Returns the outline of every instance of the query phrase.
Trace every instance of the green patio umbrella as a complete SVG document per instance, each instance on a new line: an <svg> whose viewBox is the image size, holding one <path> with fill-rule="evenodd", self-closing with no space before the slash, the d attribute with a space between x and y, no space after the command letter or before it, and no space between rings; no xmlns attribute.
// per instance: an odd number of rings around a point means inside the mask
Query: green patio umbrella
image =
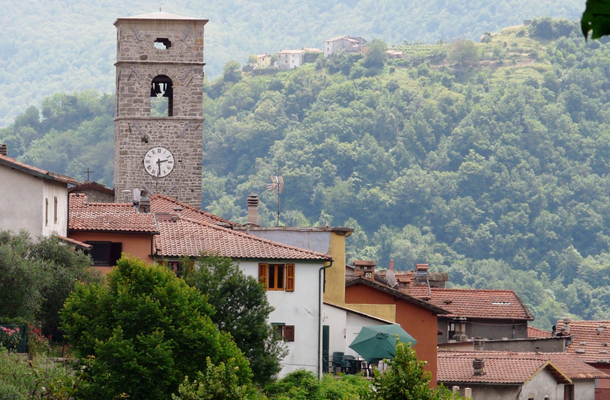
<svg viewBox="0 0 610 400"><path fill-rule="evenodd" d="M398 339L404 343L411 343L411 346L415 345L416 340L397 324L385 325L363 327L360 332L354 340L349 346L352 349L370 363L385 359L391 359L395 357L396 339L395 335L398 335Z"/></svg>

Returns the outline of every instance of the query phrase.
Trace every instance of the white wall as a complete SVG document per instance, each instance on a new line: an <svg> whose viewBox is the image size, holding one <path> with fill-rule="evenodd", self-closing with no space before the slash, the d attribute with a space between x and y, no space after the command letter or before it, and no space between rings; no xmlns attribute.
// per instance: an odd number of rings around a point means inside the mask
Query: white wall
<svg viewBox="0 0 610 400"><path fill-rule="evenodd" d="M563 387L560 391L560 386L550 372L546 368L537 374L530 380L524 384L518 400L526 400L530 399L532 394L533 394L534 399L544 399L547 395L549 400L563 400ZM581 398L577 397L575 398L582 400Z"/></svg>
<svg viewBox="0 0 610 400"><path fill-rule="evenodd" d="M332 359L333 352L342 352L346 355L352 355L359 358L359 354L352 350L349 346L359 333L362 327L369 326L385 325L391 322L384 322L374 318L369 318L325 303L323 307L324 315L323 325L329 325L329 357Z"/></svg>
<svg viewBox="0 0 610 400"><path fill-rule="evenodd" d="M295 326L295 342L286 342L289 353L282 362L281 376L298 369L305 369L316 373L321 352L318 348L318 343L321 343L321 331L318 326L319 311L318 276L322 262L311 263L288 261L273 261L273 263L295 263L295 292L275 291L266 291L270 304L276 309L270 314L269 323L282 323ZM238 263L245 274L258 278L258 261L242 261Z"/></svg>
<svg viewBox="0 0 610 400"><path fill-rule="evenodd" d="M43 196L42 203L43 219L42 236L49 236L53 234L57 234L63 236L67 236L68 214L68 192L66 184L45 180L43 187ZM48 199L48 224L45 225L44 215L45 209L45 200ZM54 199L57 198L57 221L55 221L55 214Z"/></svg>
<svg viewBox="0 0 610 400"><path fill-rule="evenodd" d="M595 400L595 380L591 379L592 380L582 380L574 381L574 393L575 399L582 400ZM563 396L563 387L561 392ZM562 396L561 400L563 400Z"/></svg>
<svg viewBox="0 0 610 400"><path fill-rule="evenodd" d="M44 203L43 196L43 180L23 172L14 170L5 166L0 165L0 186L2 189L0 196L0 230L10 230L17 233L21 230L27 230L31 236L35 238L43 234L44 214L44 209L40 206Z"/></svg>

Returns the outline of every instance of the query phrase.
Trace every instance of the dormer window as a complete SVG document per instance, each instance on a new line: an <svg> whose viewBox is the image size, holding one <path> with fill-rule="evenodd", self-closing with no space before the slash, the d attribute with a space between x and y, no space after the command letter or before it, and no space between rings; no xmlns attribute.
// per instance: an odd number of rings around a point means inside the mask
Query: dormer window
<svg viewBox="0 0 610 400"><path fill-rule="evenodd" d="M169 39L165 38L157 38L154 43L154 47L157 49L162 50L166 50L170 48L171 46L171 42Z"/></svg>

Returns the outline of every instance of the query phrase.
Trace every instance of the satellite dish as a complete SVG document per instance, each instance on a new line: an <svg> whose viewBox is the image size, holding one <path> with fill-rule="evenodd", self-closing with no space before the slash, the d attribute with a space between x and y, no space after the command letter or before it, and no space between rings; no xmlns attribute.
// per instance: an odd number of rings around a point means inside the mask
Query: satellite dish
<svg viewBox="0 0 610 400"><path fill-rule="evenodd" d="M394 272L391 270L387 270L386 273L386 279L389 285L393 288L397 285L397 281Z"/></svg>

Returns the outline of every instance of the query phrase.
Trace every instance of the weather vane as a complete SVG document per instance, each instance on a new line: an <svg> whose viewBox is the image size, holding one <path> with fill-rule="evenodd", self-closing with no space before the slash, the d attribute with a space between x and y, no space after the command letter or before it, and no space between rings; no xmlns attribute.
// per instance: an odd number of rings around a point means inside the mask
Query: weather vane
<svg viewBox="0 0 610 400"><path fill-rule="evenodd" d="M277 219L276 226L280 227L279 226L280 214L280 196L283 192L284 188L284 183L283 178L280 174L280 166L277 170L277 175L271 177L271 183L267 184L267 191L277 194Z"/></svg>

